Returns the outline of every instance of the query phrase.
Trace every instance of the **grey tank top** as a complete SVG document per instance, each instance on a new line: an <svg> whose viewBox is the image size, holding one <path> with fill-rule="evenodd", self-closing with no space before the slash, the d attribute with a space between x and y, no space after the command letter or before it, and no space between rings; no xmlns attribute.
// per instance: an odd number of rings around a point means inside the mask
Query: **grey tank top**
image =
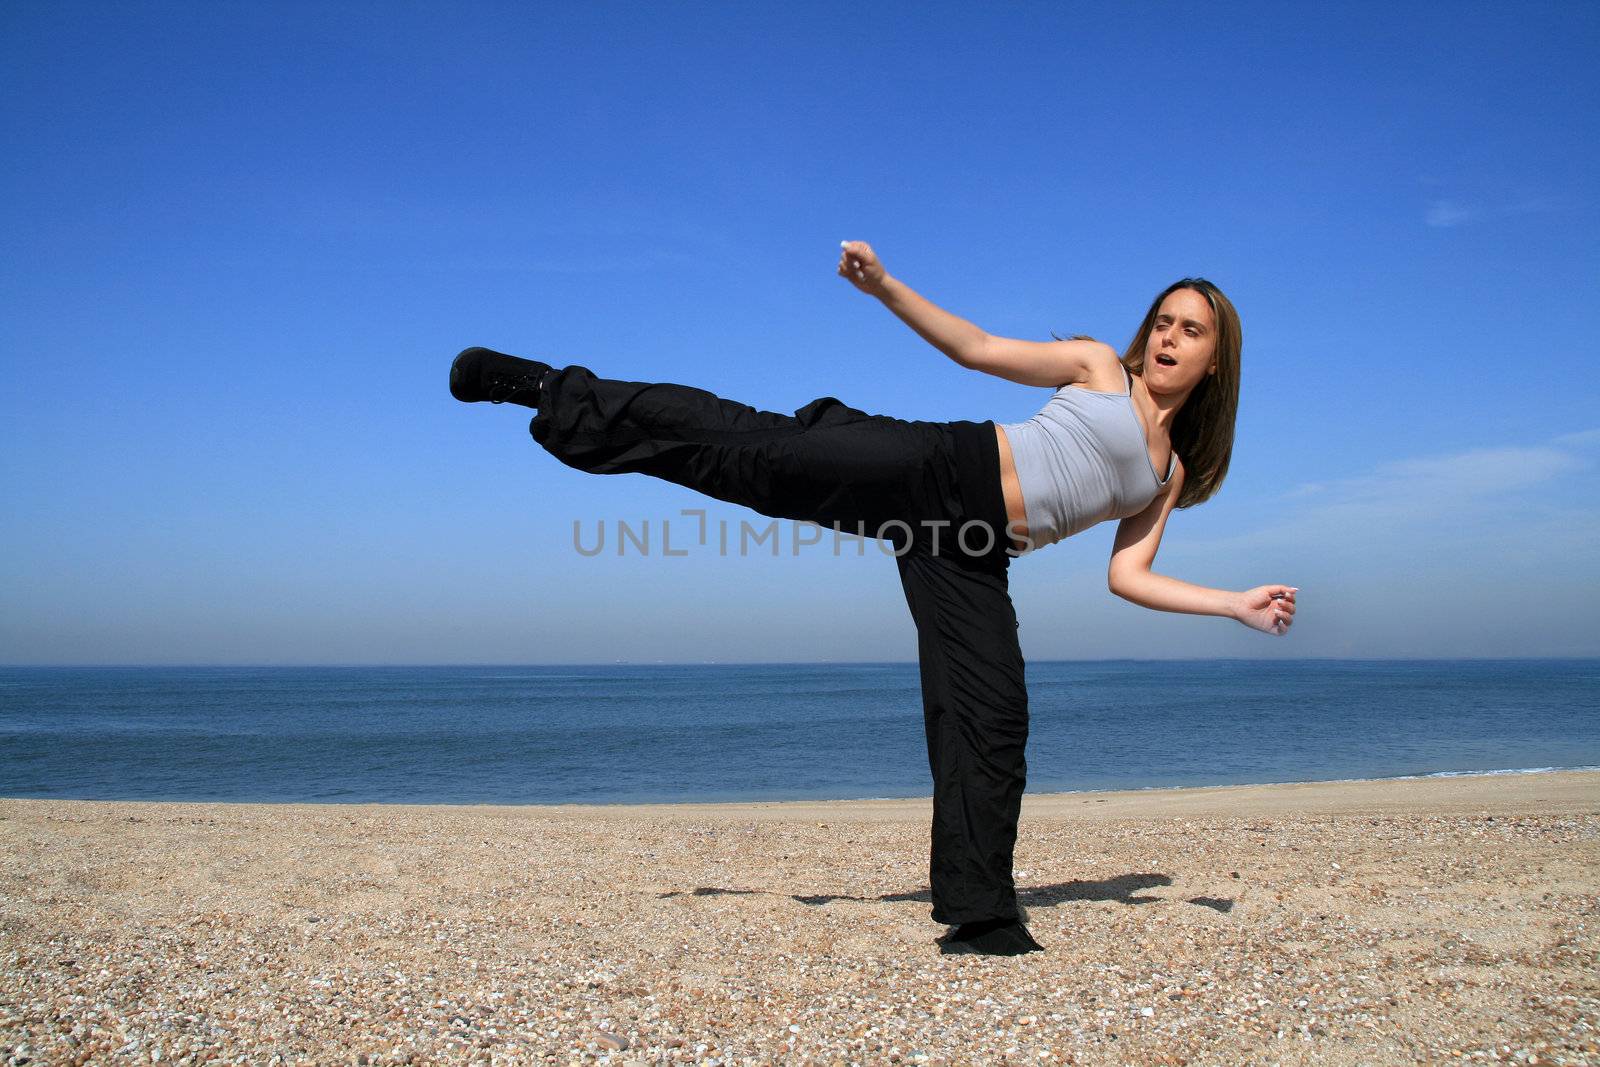
<svg viewBox="0 0 1600 1067"><path fill-rule="evenodd" d="M1133 407L1131 375L1124 366L1130 389L1127 394L1100 392L1069 385L1058 389L1042 410L1026 422L1003 425L1012 453L1025 505L1030 540L1035 548L1054 543L1103 521L1135 515L1169 487L1176 462L1175 453L1169 462L1166 478L1159 480L1150 459L1141 423Z"/></svg>

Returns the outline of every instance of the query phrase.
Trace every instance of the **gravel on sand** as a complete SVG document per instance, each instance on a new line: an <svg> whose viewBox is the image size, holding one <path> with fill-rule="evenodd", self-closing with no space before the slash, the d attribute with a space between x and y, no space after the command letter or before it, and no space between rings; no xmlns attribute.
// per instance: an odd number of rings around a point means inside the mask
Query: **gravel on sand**
<svg viewBox="0 0 1600 1067"><path fill-rule="evenodd" d="M1016 856L1016 878L1031 930L1047 951L1011 959L938 955L926 887L929 801L592 807L289 805L0 800L0 1064L155 1063L705 1063L1356 1064L1429 1063L1600 1064L1600 771L1028 796Z"/></svg>

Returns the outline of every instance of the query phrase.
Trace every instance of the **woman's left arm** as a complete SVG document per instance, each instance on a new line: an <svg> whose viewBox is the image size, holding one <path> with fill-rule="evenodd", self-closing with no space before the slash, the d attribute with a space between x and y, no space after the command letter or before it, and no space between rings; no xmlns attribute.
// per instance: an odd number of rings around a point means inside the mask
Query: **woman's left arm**
<svg viewBox="0 0 1600 1067"><path fill-rule="evenodd" d="M1180 460L1168 490L1143 511L1120 521L1108 570L1108 586L1113 593L1133 603L1156 610L1232 618L1253 629L1280 636L1286 634L1294 618L1296 588L1277 584L1260 586L1240 592L1209 588L1151 572L1151 568L1168 518L1182 490L1184 471Z"/></svg>

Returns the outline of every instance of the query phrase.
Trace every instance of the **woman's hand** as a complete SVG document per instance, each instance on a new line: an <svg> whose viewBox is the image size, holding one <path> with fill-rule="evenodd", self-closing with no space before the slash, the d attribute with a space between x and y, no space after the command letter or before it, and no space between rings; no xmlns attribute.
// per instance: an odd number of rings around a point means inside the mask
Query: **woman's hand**
<svg viewBox="0 0 1600 1067"><path fill-rule="evenodd" d="M837 273L848 280L859 290L873 296L881 295L887 277L887 273L873 250L867 243L859 241L843 241L841 245L841 253Z"/></svg>
<svg viewBox="0 0 1600 1067"><path fill-rule="evenodd" d="M1237 620L1253 629L1279 636L1286 634L1293 621L1297 588L1283 585L1263 585L1237 594L1233 614Z"/></svg>

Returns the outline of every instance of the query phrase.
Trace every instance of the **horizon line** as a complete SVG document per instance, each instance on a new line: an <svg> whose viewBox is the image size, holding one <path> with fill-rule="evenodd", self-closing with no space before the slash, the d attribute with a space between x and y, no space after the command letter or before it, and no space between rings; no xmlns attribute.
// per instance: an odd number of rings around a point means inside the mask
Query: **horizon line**
<svg viewBox="0 0 1600 1067"><path fill-rule="evenodd" d="M56 662L0 663L0 670L111 669L497 669L649 667L696 667L895 666L918 667L917 660L653 660L526 662L473 661L463 662L330 661L102 662ZM1048 658L1028 659L1027 664L1080 663L1204 663L1223 662L1256 663L1550 662L1600 662L1600 655L1562 656L1356 656L1254 657L1245 656Z"/></svg>

